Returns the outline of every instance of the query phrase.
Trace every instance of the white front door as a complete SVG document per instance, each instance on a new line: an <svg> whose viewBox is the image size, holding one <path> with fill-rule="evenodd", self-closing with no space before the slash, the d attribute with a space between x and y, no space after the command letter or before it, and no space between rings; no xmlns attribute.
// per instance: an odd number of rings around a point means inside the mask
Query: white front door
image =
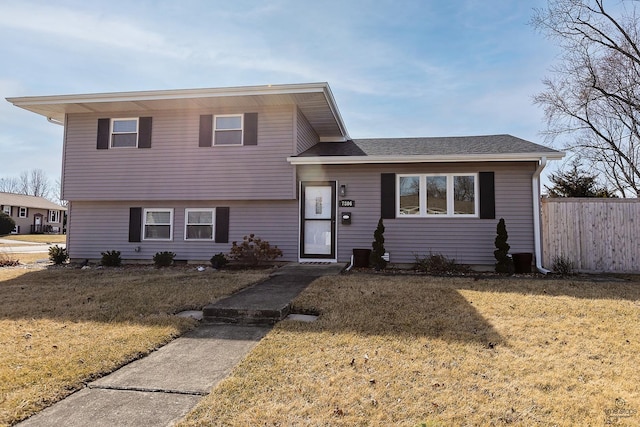
<svg viewBox="0 0 640 427"><path fill-rule="evenodd" d="M336 260L336 182L301 182L301 190L300 216L301 220L300 233L300 259L321 259Z"/></svg>

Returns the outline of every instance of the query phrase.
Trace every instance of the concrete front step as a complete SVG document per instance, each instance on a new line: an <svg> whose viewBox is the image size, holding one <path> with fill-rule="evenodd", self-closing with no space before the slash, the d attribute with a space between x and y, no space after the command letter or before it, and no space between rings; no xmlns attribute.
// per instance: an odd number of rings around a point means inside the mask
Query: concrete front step
<svg viewBox="0 0 640 427"><path fill-rule="evenodd" d="M204 307L203 312L203 321L213 323L228 323L241 324L264 325L272 325L287 317L290 312L290 304L288 304L279 309L253 309L225 307L218 307L211 305Z"/></svg>
<svg viewBox="0 0 640 427"><path fill-rule="evenodd" d="M266 280L207 306L203 307L203 321L207 322L272 325L287 317L290 313L291 301L314 280L322 276L339 274L345 264L307 265L292 263L276 271Z"/></svg>

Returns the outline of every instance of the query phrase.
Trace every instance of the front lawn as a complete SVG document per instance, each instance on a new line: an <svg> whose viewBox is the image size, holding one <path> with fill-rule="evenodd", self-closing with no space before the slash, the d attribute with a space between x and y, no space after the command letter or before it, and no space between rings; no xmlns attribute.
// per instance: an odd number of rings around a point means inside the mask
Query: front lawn
<svg viewBox="0 0 640 427"><path fill-rule="evenodd" d="M283 321L277 325L233 372L182 421L181 426L229 425L344 426L461 426L490 425L547 426L604 425L608 416L629 415L608 420L627 425L640 425L640 282L595 282L584 280L473 279L407 276L351 275L319 278L295 302L296 310L321 313L318 322Z"/></svg>
<svg viewBox="0 0 640 427"><path fill-rule="evenodd" d="M199 309L208 303L264 278L265 274L215 272L210 270L199 272L192 268L158 270L150 267L81 270L68 268L0 268L0 425L8 425L23 419L80 388L83 384L149 352L195 326L195 321L174 316L176 312L188 309Z"/></svg>

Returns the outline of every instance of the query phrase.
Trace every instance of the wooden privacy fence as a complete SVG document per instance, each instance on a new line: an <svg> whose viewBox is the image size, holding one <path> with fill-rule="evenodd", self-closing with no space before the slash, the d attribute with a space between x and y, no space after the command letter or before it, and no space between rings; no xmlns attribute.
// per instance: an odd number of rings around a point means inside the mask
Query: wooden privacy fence
<svg viewBox="0 0 640 427"><path fill-rule="evenodd" d="M542 198L543 267L551 269L555 257L562 256L571 261L576 270L588 272L640 272L640 199L569 198Z"/></svg>

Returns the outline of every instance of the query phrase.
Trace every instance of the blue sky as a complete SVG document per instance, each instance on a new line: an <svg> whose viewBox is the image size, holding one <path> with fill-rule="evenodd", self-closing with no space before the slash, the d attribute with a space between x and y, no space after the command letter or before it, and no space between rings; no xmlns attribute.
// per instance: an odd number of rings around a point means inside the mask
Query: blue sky
<svg viewBox="0 0 640 427"><path fill-rule="evenodd" d="M145 90L317 82L328 81L352 138L475 135L508 133L534 142L545 143L540 133L545 127L542 110L532 104L532 96L542 89L542 83L558 53L554 46L528 24L535 7L545 7L545 0L403 0L294 0L248 1L240 0L122 1L62 0L52 1L0 0L0 154L1 162L0 177L17 176L23 170L42 168L53 182L60 175L63 128L5 102L6 97Z"/></svg>

